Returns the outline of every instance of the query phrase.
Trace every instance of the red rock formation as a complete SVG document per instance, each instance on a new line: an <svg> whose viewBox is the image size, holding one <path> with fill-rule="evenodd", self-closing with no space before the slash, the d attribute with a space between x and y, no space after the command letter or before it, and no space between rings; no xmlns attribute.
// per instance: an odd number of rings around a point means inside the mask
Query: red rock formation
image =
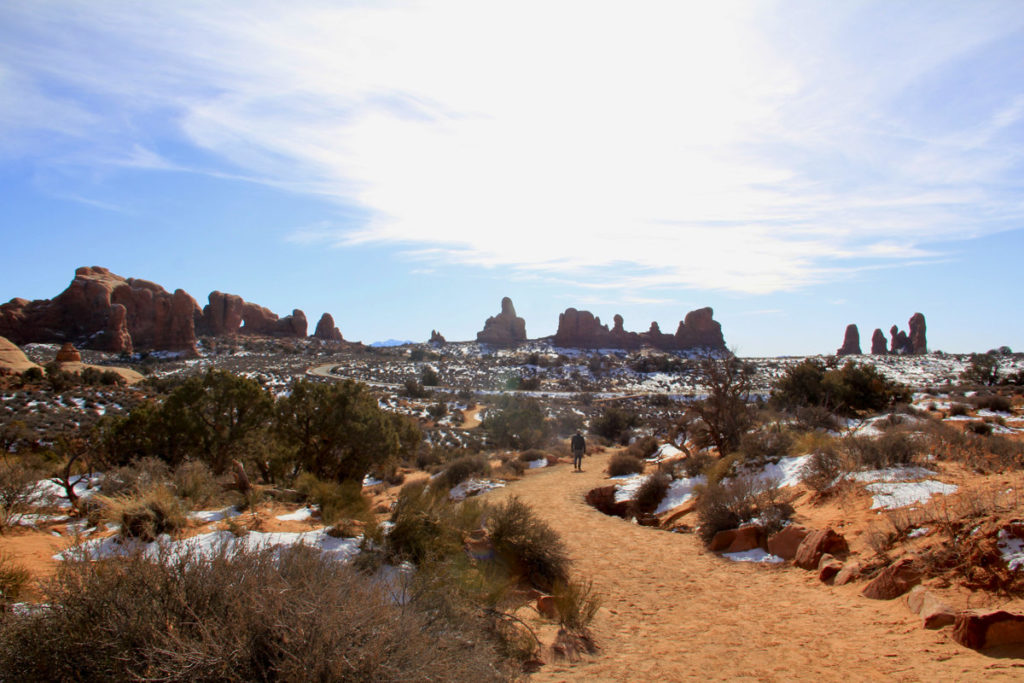
<svg viewBox="0 0 1024 683"><path fill-rule="evenodd" d="M900 596L907 592L920 581L921 575L913 558L905 557L886 567L862 589L862 595L870 599L889 600Z"/></svg>
<svg viewBox="0 0 1024 683"><path fill-rule="evenodd" d="M887 354L887 341L885 336L881 329L876 328L873 333L871 343L871 354L876 355L883 355Z"/></svg>
<svg viewBox="0 0 1024 683"><path fill-rule="evenodd" d="M795 556L800 544L803 540L810 532L805 527L795 524L790 524L767 538L767 549L769 553L787 560L792 560Z"/></svg>
<svg viewBox="0 0 1024 683"><path fill-rule="evenodd" d="M742 552L766 546L766 534L762 527L755 525L740 528L724 530L716 533L708 547L709 551L729 553Z"/></svg>
<svg viewBox="0 0 1024 683"><path fill-rule="evenodd" d="M333 317L328 313L324 313L318 323L313 336L318 339L329 341L344 341L340 331L335 325Z"/></svg>
<svg viewBox="0 0 1024 683"><path fill-rule="evenodd" d="M926 326L925 317L919 312L913 315L909 321L909 343L910 349L909 353L918 354L927 354Z"/></svg>
<svg viewBox="0 0 1024 683"><path fill-rule="evenodd" d="M801 542L797 549L794 559L794 564L799 567L810 570L816 570L822 556L827 553L834 554L842 554L848 552L848 546L844 537L830 528L823 530L815 530L809 533Z"/></svg>
<svg viewBox="0 0 1024 683"><path fill-rule="evenodd" d="M508 346L526 341L525 319L517 317L511 298L504 297L501 304L502 308L500 315L488 318L485 323L484 329L477 334L477 342L500 346Z"/></svg>
<svg viewBox="0 0 1024 683"><path fill-rule="evenodd" d="M121 277L102 267L84 267L76 270L76 276L67 289L52 300L28 301L16 298L0 307L0 332L17 343L74 341L83 346L103 350L132 352L135 347L195 352L195 320L201 314L195 300L182 290L170 293L150 281Z"/></svg>
<svg viewBox="0 0 1024 683"><path fill-rule="evenodd" d="M436 345L441 345L446 343L446 339L441 333L436 330L432 330L430 338L428 343Z"/></svg>
<svg viewBox="0 0 1024 683"><path fill-rule="evenodd" d="M55 360L58 363L79 362L83 361L79 352L70 342L65 342L59 351L57 352Z"/></svg>
<svg viewBox="0 0 1024 683"><path fill-rule="evenodd" d="M1004 610L986 611L969 610L959 613L956 618L952 636L953 640L966 647L978 650L1005 645L1024 645L1024 615L1012 613Z"/></svg>
<svg viewBox="0 0 1024 683"><path fill-rule="evenodd" d="M215 336L234 335L238 333L242 323L245 302L240 296L213 291L208 296L209 303L203 309L202 322L199 330L204 334Z"/></svg>
<svg viewBox="0 0 1024 683"><path fill-rule="evenodd" d="M907 334L899 329L897 325L893 325L890 330L891 342L890 353L903 355L912 353L913 348Z"/></svg>
<svg viewBox="0 0 1024 683"><path fill-rule="evenodd" d="M645 345L664 350L685 350L700 348L724 351L725 345L720 324L713 320L713 310L709 307L689 312L679 324L675 336L662 333L657 322L653 322L647 332L639 334L624 330L622 315L614 316L614 326L611 330L590 312L570 308L560 315L558 328L552 340L554 344L572 348L602 348L635 349Z"/></svg>
<svg viewBox="0 0 1024 683"><path fill-rule="evenodd" d="M836 356L855 355L861 355L861 350L859 340L859 330L855 324L849 324L846 329L842 346L836 352Z"/></svg>

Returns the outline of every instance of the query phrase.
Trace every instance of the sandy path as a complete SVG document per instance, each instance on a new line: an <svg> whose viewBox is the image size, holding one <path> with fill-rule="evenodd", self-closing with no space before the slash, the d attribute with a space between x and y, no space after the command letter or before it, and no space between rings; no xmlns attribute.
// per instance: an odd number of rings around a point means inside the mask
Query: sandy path
<svg viewBox="0 0 1024 683"><path fill-rule="evenodd" d="M813 573L793 569L734 563L704 552L697 538L638 526L593 510L582 499L587 490L603 483L608 453L586 458L584 472L575 474L567 464L535 472L506 488L487 494L494 499L516 494L528 503L564 537L579 575L591 578L604 603L592 627L602 651L596 656L573 664L555 661L545 666L532 680L642 681L711 680L781 681L786 680L905 681L932 680L1024 680L1024 660L990 658L954 644L945 632L924 631L901 601L875 602L858 596L859 585L832 588L819 583Z"/></svg>

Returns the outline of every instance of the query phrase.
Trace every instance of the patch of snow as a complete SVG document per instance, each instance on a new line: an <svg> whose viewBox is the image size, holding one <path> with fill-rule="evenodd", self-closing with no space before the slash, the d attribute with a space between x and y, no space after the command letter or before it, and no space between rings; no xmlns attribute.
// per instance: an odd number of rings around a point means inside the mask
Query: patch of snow
<svg viewBox="0 0 1024 683"><path fill-rule="evenodd" d="M907 538L917 538L926 535L930 531L930 527L922 527L913 530L907 533Z"/></svg>
<svg viewBox="0 0 1024 683"><path fill-rule="evenodd" d="M673 444L668 443L659 447L651 456L647 458L647 462L652 462L657 463L662 461L682 454L683 452Z"/></svg>
<svg viewBox="0 0 1024 683"><path fill-rule="evenodd" d="M315 511L315 510L307 506L290 513L276 516L276 519L283 521L304 521L310 519Z"/></svg>
<svg viewBox="0 0 1024 683"><path fill-rule="evenodd" d="M363 487L370 487L378 485L383 483L384 481L374 478L368 474L364 476L362 484Z"/></svg>
<svg viewBox="0 0 1024 683"><path fill-rule="evenodd" d="M647 476L640 474L634 474L632 475L622 475L610 478L621 481L621 483L616 485L615 495L614 498L615 502L622 502L632 500L640 487L647 478Z"/></svg>
<svg viewBox="0 0 1024 683"><path fill-rule="evenodd" d="M1010 570L1019 570L1024 567L1024 540L1009 534L1005 529L999 530L997 545L1005 562Z"/></svg>
<svg viewBox="0 0 1024 683"><path fill-rule="evenodd" d="M751 550L731 553L722 553L721 556L735 562L775 563L785 562L783 558L771 554L760 548L756 548Z"/></svg>
<svg viewBox="0 0 1024 683"><path fill-rule="evenodd" d="M65 493L64 488L50 479L44 479L36 482L29 495L31 503L35 505L51 505L62 508L70 508L71 504ZM94 473L90 476L78 475L70 477L75 493L81 498L88 498L97 492L103 477L102 473Z"/></svg>
<svg viewBox="0 0 1024 683"><path fill-rule="evenodd" d="M188 518L205 523L220 521L224 519L242 514L242 512L233 506L229 506L218 510L200 511L193 511L188 514Z"/></svg>
<svg viewBox="0 0 1024 683"><path fill-rule="evenodd" d="M852 479L862 483L881 482L904 482L925 479L936 474L934 471L919 466L905 467L894 467L878 470L871 470L854 473L851 475Z"/></svg>
<svg viewBox="0 0 1024 683"><path fill-rule="evenodd" d="M661 502L653 514L661 514L682 505L693 497L695 488L699 485L706 484L706 478L703 474L696 477L678 479L673 481Z"/></svg>
<svg viewBox="0 0 1024 683"><path fill-rule="evenodd" d="M757 479L764 482L775 481L779 487L788 487L795 486L801 482L803 477L803 472L812 455L807 454L800 456L783 457L776 463L769 463L756 475Z"/></svg>
<svg viewBox="0 0 1024 683"><path fill-rule="evenodd" d="M956 491L958 486L950 484L946 484L933 480L925 480L917 482L889 482L869 484L866 489L874 495L872 509L894 509L927 502L934 494L948 495Z"/></svg>
<svg viewBox="0 0 1024 683"><path fill-rule="evenodd" d="M534 469L546 467L548 464L547 458L539 458L535 460L529 461L528 466L529 469Z"/></svg>
<svg viewBox="0 0 1024 683"><path fill-rule="evenodd" d="M76 557L75 552L83 552L88 559L94 560L125 555L139 551L151 559L157 559L162 552L171 557L177 557L192 551L198 558L210 558L222 548L228 551L242 547L255 550L301 544L318 549L324 554L340 561L348 561L358 554L360 539L338 538L329 535L325 528L313 531L297 533L280 532L270 533L251 531L239 537L228 531L218 531L176 541L165 535L151 543L142 543L136 540L125 541L116 536L88 541L53 556L57 561Z"/></svg>
<svg viewBox="0 0 1024 683"><path fill-rule="evenodd" d="M469 479L451 488L449 495L450 499L458 501L464 500L467 497L480 494L498 488L505 487L504 483L485 480Z"/></svg>

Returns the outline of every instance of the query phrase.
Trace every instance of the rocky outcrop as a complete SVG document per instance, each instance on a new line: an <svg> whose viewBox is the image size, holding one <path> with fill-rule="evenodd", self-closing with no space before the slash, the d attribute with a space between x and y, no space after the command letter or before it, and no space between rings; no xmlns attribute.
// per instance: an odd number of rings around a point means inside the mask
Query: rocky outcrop
<svg viewBox="0 0 1024 683"><path fill-rule="evenodd" d="M195 300L180 288L172 293L147 280L121 277L102 267L84 267L76 270L75 277L67 289L52 300L34 300L14 299L0 307L0 333L17 343L41 342L52 343L73 342L83 347L118 352L131 352L136 348L162 349L195 353L195 322L202 314Z"/></svg>
<svg viewBox="0 0 1024 683"><path fill-rule="evenodd" d="M343 341L343 337L339 329L335 324L333 317L328 313L324 313L318 323L315 330L313 337L324 341Z"/></svg>
<svg viewBox="0 0 1024 683"><path fill-rule="evenodd" d="M306 336L308 323L304 313L296 308L291 315L280 318L267 308L246 301L237 295L213 291L208 296L208 303L203 309L196 326L199 333L212 336L231 336L242 334L299 338Z"/></svg>
<svg viewBox="0 0 1024 683"><path fill-rule="evenodd" d="M202 321L200 325L200 332L213 336L228 336L237 334L242 324L245 302L239 295L227 294L217 291L212 291L208 296L209 303L203 308Z"/></svg>
<svg viewBox="0 0 1024 683"><path fill-rule="evenodd" d="M81 362L82 360L80 352L69 342L65 342L59 351L57 352L55 360L58 363L70 363Z"/></svg>
<svg viewBox="0 0 1024 683"><path fill-rule="evenodd" d="M525 319L517 316L512 302L509 297L503 297L501 304L501 312L496 316L491 317L486 320L483 330L477 333L477 342L498 346L510 346L526 341Z"/></svg>
<svg viewBox="0 0 1024 683"><path fill-rule="evenodd" d="M908 335L903 331L899 330L898 325L893 325L890 329L891 342L890 353L902 355L908 354L912 352L912 347L910 344Z"/></svg>
<svg viewBox="0 0 1024 683"><path fill-rule="evenodd" d="M925 588L919 585L913 588L907 596L907 605L910 610L921 617L923 628L934 630L956 623L956 611L951 607L940 600Z"/></svg>
<svg viewBox="0 0 1024 683"><path fill-rule="evenodd" d="M836 352L836 356L855 355L861 355L859 331L856 324L849 324L846 329L842 346Z"/></svg>
<svg viewBox="0 0 1024 683"><path fill-rule="evenodd" d="M32 368L39 368L39 366L28 359L18 346L5 337L0 337L0 375L20 374Z"/></svg>
<svg viewBox="0 0 1024 683"><path fill-rule="evenodd" d="M436 330L432 330L428 343L435 345L441 345L446 343L446 339L441 333Z"/></svg>
<svg viewBox="0 0 1024 683"><path fill-rule="evenodd" d="M803 540L811 531L802 526L795 524L790 524L767 538L767 549L769 553L787 560L792 560L796 555L797 550Z"/></svg>
<svg viewBox="0 0 1024 683"><path fill-rule="evenodd" d="M629 332L624 329L624 321L621 315L614 315L614 326L611 330L590 312L569 308L559 316L558 328L552 340L556 345L572 348L603 348L634 349L647 346L663 350L686 350L700 348L724 352L726 348L720 324L713 319L713 311L709 306L688 313L678 326L674 335L662 333L657 322L652 322L648 331L641 333Z"/></svg>
<svg viewBox="0 0 1024 683"><path fill-rule="evenodd" d="M766 546L766 536L765 531L762 527L754 525L739 528L724 530L716 533L708 547L709 551L728 553L742 552Z"/></svg>
<svg viewBox="0 0 1024 683"><path fill-rule="evenodd" d="M881 329L876 328L873 333L871 341L871 355L885 355L887 352L887 339Z"/></svg>
<svg viewBox="0 0 1024 683"><path fill-rule="evenodd" d="M910 353L917 354L927 354L926 324L924 315L918 312L913 315L908 322L910 331L909 335Z"/></svg>
<svg viewBox="0 0 1024 683"><path fill-rule="evenodd" d="M1024 615L1012 613L1004 610L988 611L972 611L960 612L956 617L952 635L953 640L964 646L977 650L1007 645L1024 645Z"/></svg>

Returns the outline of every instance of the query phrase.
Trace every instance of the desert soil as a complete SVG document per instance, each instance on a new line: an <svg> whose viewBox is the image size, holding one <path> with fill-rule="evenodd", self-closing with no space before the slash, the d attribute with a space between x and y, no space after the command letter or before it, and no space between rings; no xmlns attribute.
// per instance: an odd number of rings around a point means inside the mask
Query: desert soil
<svg viewBox="0 0 1024 683"><path fill-rule="evenodd" d="M565 540L577 575L591 580L603 603L592 627L600 652L570 661L546 652L546 664L530 679L537 681L665 681L688 680L772 681L794 680L895 681L944 680L1024 680L1024 658L984 655L957 645L949 638L948 631L924 631L901 599L874 602L858 595L863 583L834 587L819 583L815 573L785 567L733 562L704 551L697 537L638 526L596 511L585 503L584 496L589 489L608 483L604 472L610 452L586 458L582 474L564 465L531 472L523 479L486 495L493 500L515 495L531 505Z"/></svg>

